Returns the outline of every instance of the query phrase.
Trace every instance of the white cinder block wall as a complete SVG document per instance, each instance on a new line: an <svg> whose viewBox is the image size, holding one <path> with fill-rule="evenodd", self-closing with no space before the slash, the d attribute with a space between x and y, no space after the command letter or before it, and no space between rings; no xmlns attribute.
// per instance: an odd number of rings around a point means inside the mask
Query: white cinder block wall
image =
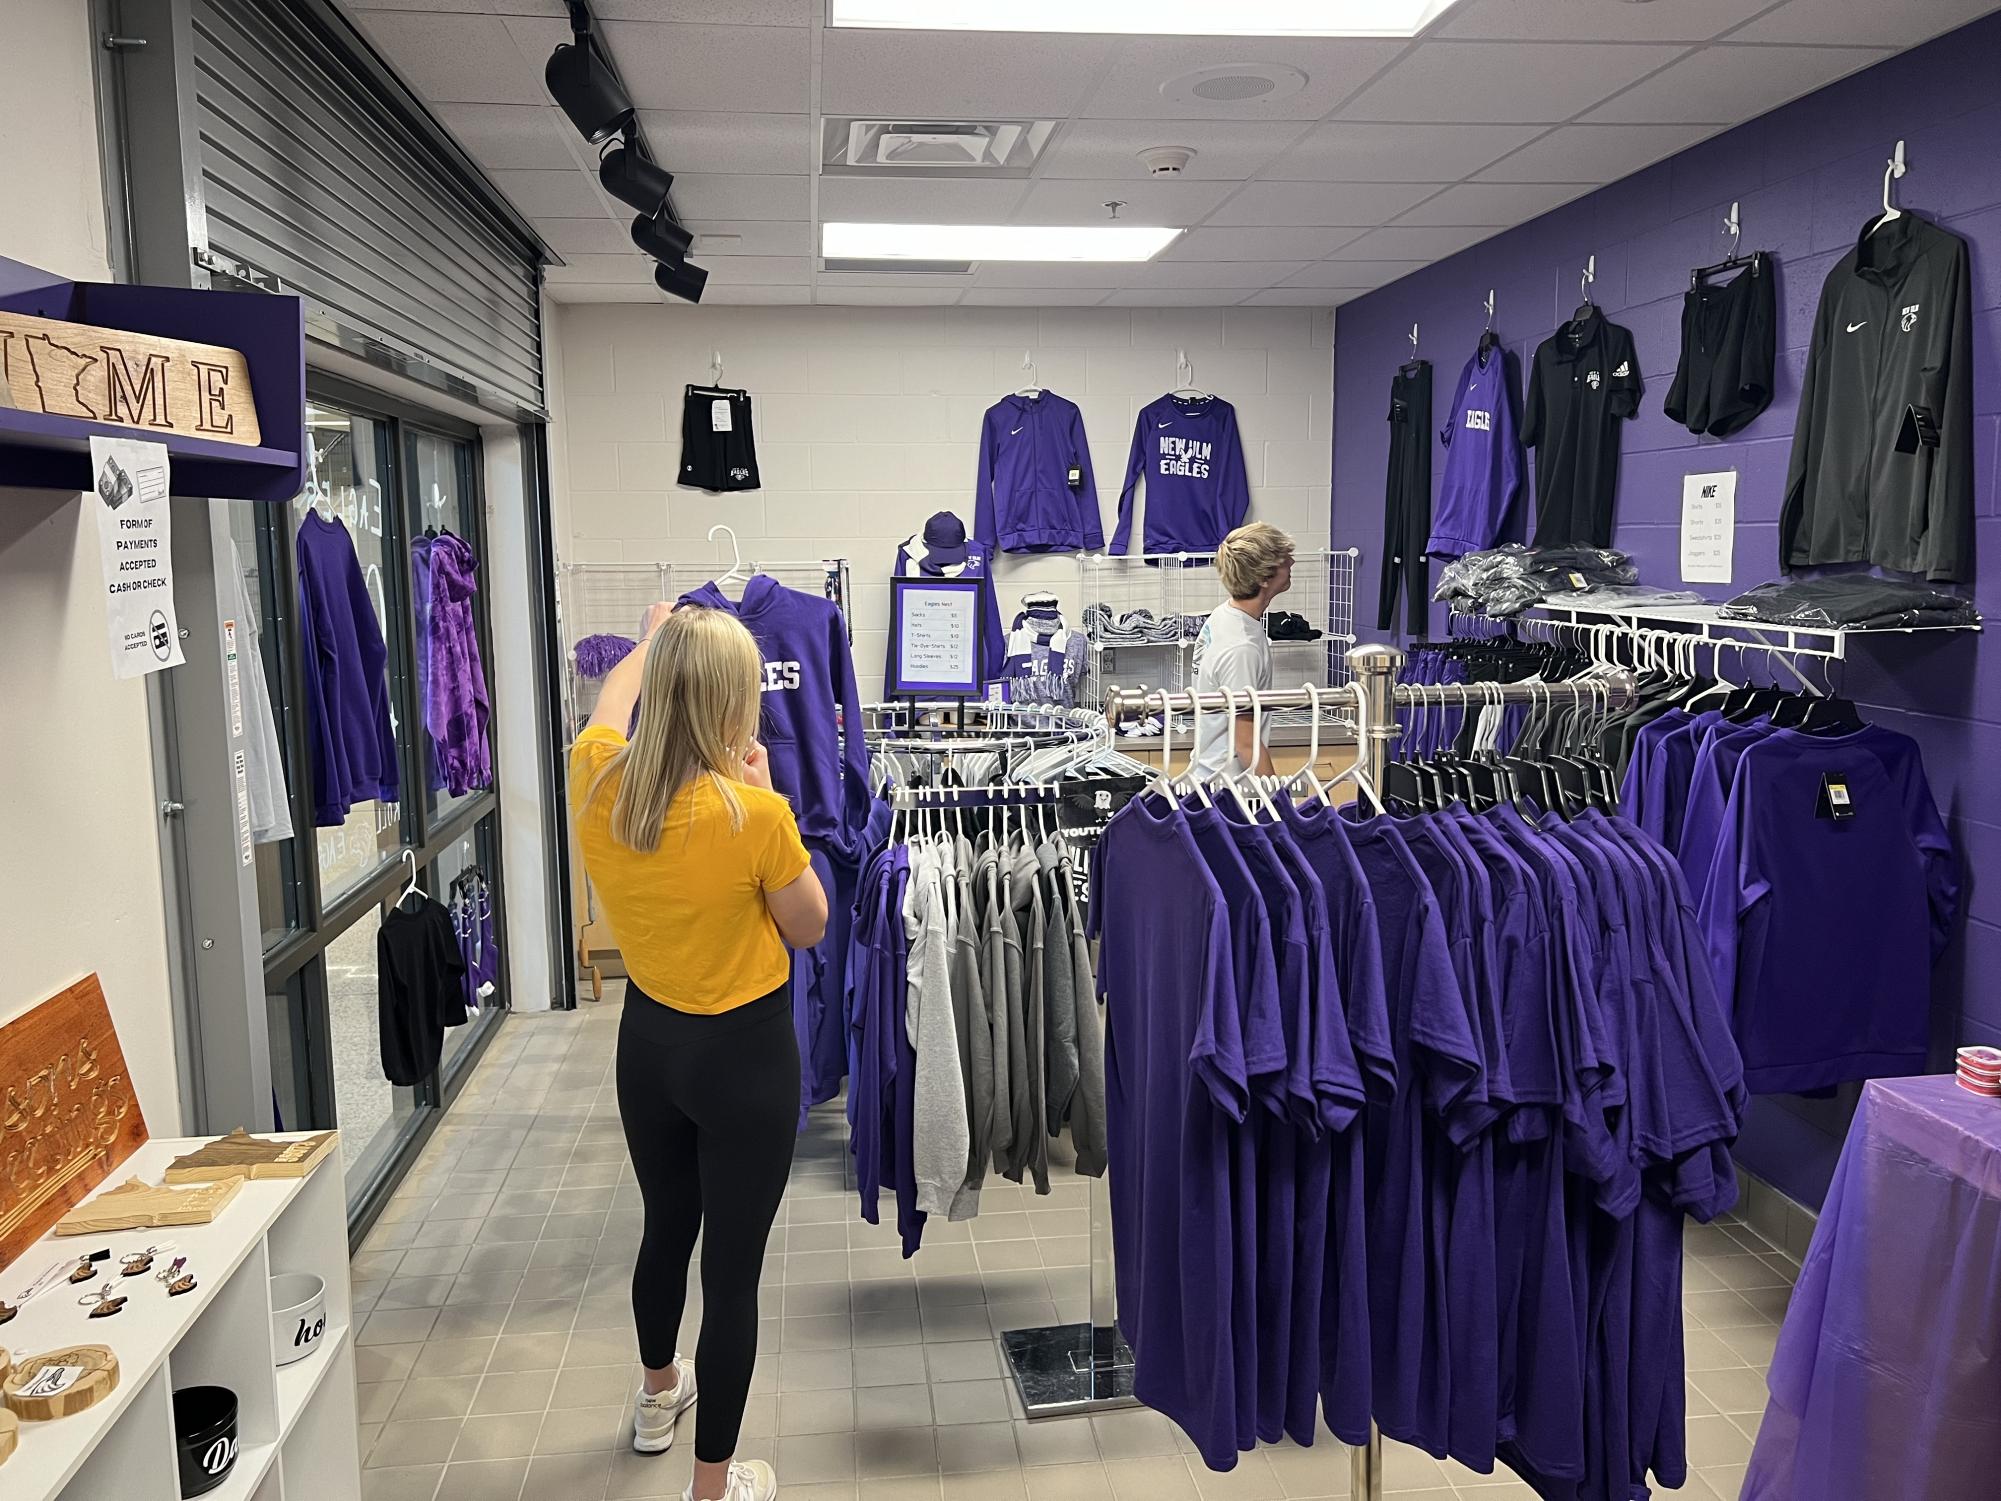
<svg viewBox="0 0 2001 1501"><path fill-rule="evenodd" d="M995 400L1026 383L1022 355L1032 351L1041 384L1080 405L1109 539L1137 409L1175 385L1178 349L1192 360L1195 382L1237 406L1252 498L1251 515L1288 529L1304 548L1326 547L1331 504L1332 312L1287 308L924 308L566 305L555 308L552 458L557 544L562 561L712 561L707 529L719 521L735 527L748 559L791 560L843 555L852 562L854 653L865 701L879 695L887 624L888 584L897 544L939 510L954 510L972 530L980 417ZM763 489L720 497L676 487L683 386L708 383L712 353L721 351L725 383L751 392ZM996 574L1005 626L1025 588L1054 589L1074 624L1081 612L1075 556L1003 557Z"/></svg>

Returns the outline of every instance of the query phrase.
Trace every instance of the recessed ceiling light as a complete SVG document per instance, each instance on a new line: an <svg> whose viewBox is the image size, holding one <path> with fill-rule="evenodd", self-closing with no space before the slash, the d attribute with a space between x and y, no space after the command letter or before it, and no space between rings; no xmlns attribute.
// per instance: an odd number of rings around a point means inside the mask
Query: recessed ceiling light
<svg viewBox="0 0 2001 1501"><path fill-rule="evenodd" d="M822 255L831 258L886 260L951 260L1069 262L1140 262L1150 260L1183 231L1175 228L1116 225L1064 226L994 226L919 224L829 223L823 226Z"/></svg>
<svg viewBox="0 0 2001 1501"><path fill-rule="evenodd" d="M1298 37L1415 36L1452 7L1458 0L1233 0L1227 6L1208 0L1046 0L1012 0L1003 8L987 0L829 0L829 24L838 27L1009 32Z"/></svg>

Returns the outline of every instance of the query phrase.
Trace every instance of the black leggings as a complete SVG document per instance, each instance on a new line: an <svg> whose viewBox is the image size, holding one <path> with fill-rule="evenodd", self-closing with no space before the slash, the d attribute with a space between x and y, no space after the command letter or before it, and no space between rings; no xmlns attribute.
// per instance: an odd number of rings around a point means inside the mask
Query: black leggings
<svg viewBox="0 0 2001 1501"><path fill-rule="evenodd" d="M758 1345L758 1288L768 1235L786 1186L799 1117L800 1071L789 986L716 1016L672 1011L628 981L618 1046L616 1080L620 1113L645 1210L644 1234L633 1277L633 1302L642 1362L654 1370L672 1365L684 1309L689 1265L698 1233L704 1238L701 1271L704 1304L696 1360L700 1397L695 1446L696 1459L717 1464L734 1455Z"/></svg>

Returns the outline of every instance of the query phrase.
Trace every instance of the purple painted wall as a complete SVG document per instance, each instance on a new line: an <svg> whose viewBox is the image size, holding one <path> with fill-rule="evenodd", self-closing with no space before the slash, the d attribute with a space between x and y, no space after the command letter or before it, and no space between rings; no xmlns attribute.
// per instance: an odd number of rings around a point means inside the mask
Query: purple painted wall
<svg viewBox="0 0 2001 1501"><path fill-rule="evenodd" d="M1642 414L1626 426L1614 544L1634 554L1645 582L1679 588L1678 526L1682 475L1734 466L1739 472L1734 588L1702 586L1715 598L1777 575L1777 528L1806 346L1822 282L1878 203L1885 156L1904 137L1911 171L1897 186L1899 203L1970 240L1974 286L1978 602L1988 618L2001 621L2001 502L1996 459L2001 418L2001 15L1878 65L1340 308L1336 333L1333 543L1363 548L1356 609L1366 632L1375 619L1388 432L1386 390L1415 320L1436 376L1434 430L1485 321L1484 296L1496 290L1496 329L1523 363L1578 303L1578 270L1596 253L1595 301L1634 335L1647 386ZM1933 980L1935 1066L1948 1068L1952 1045L2001 1042L2001 879L1981 880L2001 859L2001 646L1970 635L1865 642L1848 661L1844 687L1873 721L1915 736L1966 868L1966 919ZM1731 200L1741 201L1744 251L1767 249L1778 259L1780 375L1772 408L1732 440L1697 439L1661 412L1679 353L1679 311L1691 266L1720 260L1729 242L1718 230ZM1853 1106L1855 1089L1829 1101L1776 1095L1757 1100L1738 1151L1746 1165L1802 1202L1820 1204Z"/></svg>

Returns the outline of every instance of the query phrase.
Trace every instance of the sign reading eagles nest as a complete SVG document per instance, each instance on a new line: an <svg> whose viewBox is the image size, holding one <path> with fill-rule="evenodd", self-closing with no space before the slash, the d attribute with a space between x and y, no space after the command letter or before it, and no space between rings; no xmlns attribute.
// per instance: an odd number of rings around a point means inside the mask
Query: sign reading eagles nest
<svg viewBox="0 0 2001 1501"><path fill-rule="evenodd" d="M235 349L0 311L0 369L9 403L19 409L240 446L259 446L261 438L246 358Z"/></svg>

